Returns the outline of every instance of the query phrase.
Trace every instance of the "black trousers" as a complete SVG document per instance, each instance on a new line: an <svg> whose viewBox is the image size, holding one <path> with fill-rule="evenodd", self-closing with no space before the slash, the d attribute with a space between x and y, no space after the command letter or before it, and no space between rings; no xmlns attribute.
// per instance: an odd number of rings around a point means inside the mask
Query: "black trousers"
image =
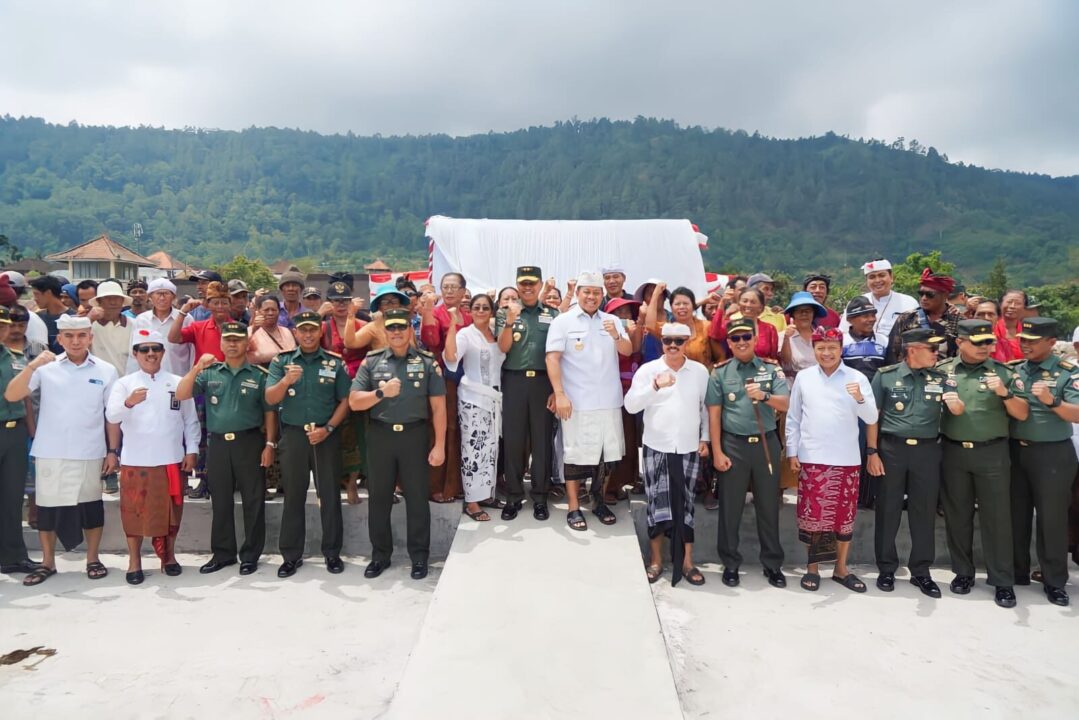
<svg viewBox="0 0 1079 720"><path fill-rule="evenodd" d="M1014 586L1012 523L1010 504L1010 466L1008 444L1005 440L966 449L959 444L943 440L942 495L949 551L953 570L958 576L974 576L973 545L974 504L977 499L982 544L989 584L998 587Z"/></svg>
<svg viewBox="0 0 1079 720"><path fill-rule="evenodd" d="M321 551L324 557L339 557L343 542L343 527L340 492L340 435L334 432L318 445L311 445L302 426L283 425L280 444L282 483L284 499L279 547L284 560L294 562L303 556L306 537L306 500L312 472L315 479L315 486L319 504L322 532Z"/></svg>
<svg viewBox="0 0 1079 720"><path fill-rule="evenodd" d="M234 511L234 494L238 490L241 497L244 531L244 540L239 549L240 562L257 562L263 551L265 540L265 472L260 465L265 437L259 428L237 433L232 441L221 435L208 433L206 456L207 484L210 492L212 511L211 546L214 561L225 562L235 560L237 556L237 544Z"/></svg>
<svg viewBox="0 0 1079 720"><path fill-rule="evenodd" d="M763 444L758 439L722 433L723 452L731 459L731 469L717 474L718 524L718 554L725 568L737 570L744 559L739 550L739 531L747 493L752 486L757 529L760 545L760 562L764 568L774 571L781 569L784 553L779 536L779 505L780 499L779 476L781 458L778 437L772 430L765 437L773 468L769 471Z"/></svg>
<svg viewBox="0 0 1079 720"><path fill-rule="evenodd" d="M371 559L383 562L390 562L393 550L391 519L395 483L399 482L405 500L408 554L412 562L426 562L429 556L430 540L430 519L428 465L429 432L425 421L404 425L392 425L371 420L368 427L369 479L369 532L373 550Z"/></svg>
<svg viewBox="0 0 1079 720"><path fill-rule="evenodd" d="M6 421L0 421L0 565L11 565L20 563L27 559L27 550L24 543L22 528L22 511L23 497L28 471L28 431L25 419L16 420L14 427L6 428Z"/></svg>
<svg viewBox="0 0 1079 720"><path fill-rule="evenodd" d="M1011 503L1014 565L1016 578L1030 577L1030 542L1033 528L1032 517L1035 512L1037 517L1036 551L1045 584L1062 589L1068 581L1068 511L1077 462L1075 447L1070 440L1055 442L1029 442L1011 440Z"/></svg>
<svg viewBox="0 0 1079 720"><path fill-rule="evenodd" d="M908 524L912 543L908 566L912 576L928 576L935 557L935 523L940 487L942 453L941 440L919 439L913 446L904 439L893 435L881 434L879 442L879 453L886 474L878 479L875 507L874 549L878 568L882 573L895 573L899 566L896 539L901 523L905 495L908 499Z"/></svg>
<svg viewBox="0 0 1079 720"><path fill-rule="evenodd" d="M508 502L516 502L524 499L523 480L527 455L531 448L531 496L534 502L546 504L551 470L551 446L553 431L553 416L547 409L547 403L553 389L545 372L538 372L531 378L523 371L505 371L502 378L503 406L503 437L505 453L505 482Z"/></svg>

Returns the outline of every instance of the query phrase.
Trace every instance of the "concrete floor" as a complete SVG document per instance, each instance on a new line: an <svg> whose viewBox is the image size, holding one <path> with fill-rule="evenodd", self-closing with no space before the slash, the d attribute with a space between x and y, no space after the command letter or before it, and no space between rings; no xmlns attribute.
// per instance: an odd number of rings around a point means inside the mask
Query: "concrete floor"
<svg viewBox="0 0 1079 720"><path fill-rule="evenodd" d="M84 554L68 553L59 560L60 573L34 589L16 584L23 576L0 576L0 654L40 646L57 649L54 657L35 656L15 665L0 666L0 716L8 720L27 718L184 718L244 720L283 718L373 718L382 712L389 702L421 626L440 571L437 564L424 582L409 579L407 563L396 564L374 582L363 578L361 560L347 559L344 574L327 574L321 559L309 560L291 580L275 577L280 558L266 558L255 575L239 577L235 566L212 575L199 575L197 568L205 556L181 555L184 575L174 578L159 573L156 559L146 558L143 566L152 573L140 587L125 584L126 557L102 556L111 573L104 580L90 581L84 575Z"/></svg>

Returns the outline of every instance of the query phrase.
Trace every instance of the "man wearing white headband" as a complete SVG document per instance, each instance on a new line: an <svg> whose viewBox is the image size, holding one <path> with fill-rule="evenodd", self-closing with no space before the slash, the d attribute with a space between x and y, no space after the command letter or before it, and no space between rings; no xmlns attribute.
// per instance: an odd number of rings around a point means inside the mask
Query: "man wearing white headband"
<svg viewBox="0 0 1079 720"><path fill-rule="evenodd" d="M174 322L180 321L182 327L193 322L191 315L184 317L174 305L177 289L172 282L164 278L156 278L149 283L147 293L151 308L139 314L135 319L132 326L133 333L143 330L159 332L166 340L166 350L161 366L162 370L180 376L184 376L193 364L193 346L185 343L176 344L167 341L169 330ZM139 367L133 355L128 362L128 372L133 372Z"/></svg>
<svg viewBox="0 0 1079 720"><path fill-rule="evenodd" d="M603 284L605 292L600 308L604 312L608 303L614 299L625 299L632 300L633 296L629 293L625 292L623 288L626 280L626 274L624 268L619 264L613 264L602 269Z"/></svg>
<svg viewBox="0 0 1079 720"><path fill-rule="evenodd" d="M154 550L161 562L161 570L170 577L182 572L174 553L175 539L180 526L184 485L197 460L201 430L193 399L177 400L176 391L180 378L161 369L166 348L165 339L159 332L143 329L132 334L131 353L136 359L139 369L119 379L110 392L106 409L107 420L120 426L123 435L120 513L129 551L127 582L135 586L145 579L140 562L143 537L151 537Z"/></svg>
<svg viewBox="0 0 1079 720"><path fill-rule="evenodd" d="M621 413L623 400L617 356L632 353L632 345L619 319L599 310L604 290L603 278L599 273L585 272L578 277L576 288L577 305L552 321L546 342L546 364L555 399L555 411L562 423L566 493L569 506L568 523L573 530L585 530L587 525L578 505L578 488L581 481L592 480L593 512L603 524L614 524L616 516L603 502L603 487L607 476L625 452Z"/></svg>
<svg viewBox="0 0 1079 720"><path fill-rule="evenodd" d="M894 277L891 263L886 259L874 259L863 264L862 269L866 279L866 284L869 291L863 295L871 302L877 313L876 323L874 329L876 340L880 345L887 347L890 332L899 314L918 309L919 305L916 299L908 295L893 291ZM845 334L849 332L849 324L844 317L840 322L839 329Z"/></svg>
<svg viewBox="0 0 1079 720"><path fill-rule="evenodd" d="M19 402L36 390L40 390L40 407L31 455L35 459L39 533L44 557L42 567L27 576L23 584L36 586L55 574L55 547L58 536L67 549L73 549L82 542L84 530L87 543L87 575L92 580L103 578L108 574L98 555L104 521L101 475L115 472L118 466L120 426L105 421L105 403L117 378L116 368L90 354L92 335L90 319L86 317L63 315L57 319L58 342L66 351L58 356L46 351L28 364L10 383L3 396L10 402Z"/></svg>

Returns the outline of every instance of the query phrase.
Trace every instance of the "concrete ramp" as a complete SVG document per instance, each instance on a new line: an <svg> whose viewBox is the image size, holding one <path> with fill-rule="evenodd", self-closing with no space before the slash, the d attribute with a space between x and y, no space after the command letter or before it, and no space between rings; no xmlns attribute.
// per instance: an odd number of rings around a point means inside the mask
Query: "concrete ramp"
<svg viewBox="0 0 1079 720"><path fill-rule="evenodd" d="M552 506L552 518L545 523L536 522L527 503L517 520L504 524L493 510L491 522L478 523L462 518L418 639L386 717L403 720L432 717L541 719L563 717L623 717L682 718L682 713L652 595L646 579L632 519L625 503L617 508L618 523L604 527L586 508L589 530L575 533L565 525L565 509Z"/></svg>

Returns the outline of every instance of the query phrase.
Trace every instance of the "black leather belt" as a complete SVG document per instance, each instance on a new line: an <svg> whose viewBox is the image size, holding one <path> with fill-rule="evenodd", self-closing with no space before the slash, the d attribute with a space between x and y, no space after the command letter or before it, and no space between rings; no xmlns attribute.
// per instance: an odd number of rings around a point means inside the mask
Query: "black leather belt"
<svg viewBox="0 0 1079 720"><path fill-rule="evenodd" d="M965 449L971 449L993 445L1007 440L1004 437L996 438L986 441L958 441L945 437L944 439L948 442L954 445L958 445Z"/></svg>
<svg viewBox="0 0 1079 720"><path fill-rule="evenodd" d="M0 421L0 428L7 429L13 429L17 428L20 424L25 423L25 418L19 418L17 419L4 421Z"/></svg>
<svg viewBox="0 0 1079 720"><path fill-rule="evenodd" d="M393 432L401 432L426 425L427 421L425 420L414 421L406 423L389 423L377 420L374 420L375 424Z"/></svg>
<svg viewBox="0 0 1079 720"><path fill-rule="evenodd" d="M547 376L547 370L516 370L504 369L503 372L509 374L518 374L530 378L538 376Z"/></svg>
<svg viewBox="0 0 1079 720"><path fill-rule="evenodd" d="M760 435L742 435L723 431L722 435L745 441L752 444L760 442ZM776 432L774 430L765 431L766 436L772 435Z"/></svg>
<svg viewBox="0 0 1079 720"><path fill-rule="evenodd" d="M892 441L910 446L916 446L928 444L939 444L939 437L929 438L908 438L888 433L882 433L880 437L886 438Z"/></svg>
<svg viewBox="0 0 1079 720"><path fill-rule="evenodd" d="M239 437L256 433L261 434L261 428L250 428L248 429L224 433L220 433L208 432L208 437L219 440L230 442L235 440Z"/></svg>

